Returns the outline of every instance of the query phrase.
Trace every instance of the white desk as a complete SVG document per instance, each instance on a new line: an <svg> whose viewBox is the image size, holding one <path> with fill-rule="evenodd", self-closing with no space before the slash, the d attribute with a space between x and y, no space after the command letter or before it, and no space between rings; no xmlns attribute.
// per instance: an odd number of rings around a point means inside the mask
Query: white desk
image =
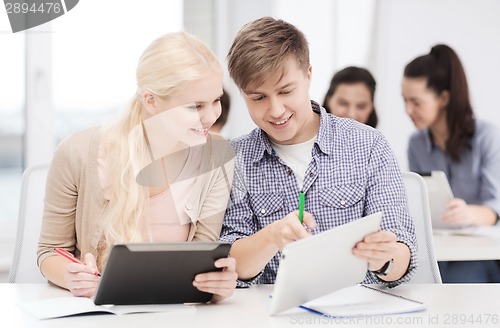
<svg viewBox="0 0 500 328"><path fill-rule="evenodd" d="M269 296L273 286L267 285L237 290L231 298L220 304L197 306L196 313L164 313L130 314L121 316L111 315L90 315L44 320L38 320L16 306L16 302L23 300L31 300L70 295L66 291L44 284L0 284L0 322L2 327L94 328L137 327L145 328L166 327L229 327L233 328L248 327L256 328L267 327L292 327L296 326L311 327L346 326L395 327L477 327L498 327L500 323L500 308L496 301L500 292L500 284L440 285L425 284L421 285L413 284L404 285L391 290L391 292L425 302L428 308L425 312L392 316L387 316L332 319L309 313L297 308L284 315L273 317L268 316ZM470 318L476 320L475 324L465 321Z"/></svg>
<svg viewBox="0 0 500 328"><path fill-rule="evenodd" d="M434 234L434 245L437 261L460 261L483 260L500 260L500 227L486 227L478 230L478 235L442 235Z"/></svg>

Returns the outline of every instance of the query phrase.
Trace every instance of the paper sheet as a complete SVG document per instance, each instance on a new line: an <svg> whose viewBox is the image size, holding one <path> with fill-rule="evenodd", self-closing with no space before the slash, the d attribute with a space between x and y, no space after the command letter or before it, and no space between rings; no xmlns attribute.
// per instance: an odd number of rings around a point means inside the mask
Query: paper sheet
<svg viewBox="0 0 500 328"><path fill-rule="evenodd" d="M425 305L418 301L409 299L392 294L388 291L384 290L377 290L369 286L357 285L356 286L344 288L304 304L301 308L323 315L334 317L344 317L367 316L396 314L416 312L425 310Z"/></svg>
<svg viewBox="0 0 500 328"><path fill-rule="evenodd" d="M103 313L108 313L117 315L135 313L160 312L193 313L196 311L196 306L180 304L162 304L140 305L101 306L95 305L92 299L84 297L78 297L70 296L68 297L61 297L39 300L23 302L18 303L19 307L39 319L45 319L56 318L80 314Z"/></svg>

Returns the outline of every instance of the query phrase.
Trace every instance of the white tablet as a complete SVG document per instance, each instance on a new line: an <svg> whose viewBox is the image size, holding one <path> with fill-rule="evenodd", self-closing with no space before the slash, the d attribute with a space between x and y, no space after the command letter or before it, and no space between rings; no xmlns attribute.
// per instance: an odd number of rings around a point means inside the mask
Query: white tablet
<svg viewBox="0 0 500 328"><path fill-rule="evenodd" d="M212 271L221 271L213 265L218 258L228 257L230 244L217 242L185 242L183 243L161 243L155 244L151 243L119 244L112 247L107 263L102 275L94 301L98 305L109 304L118 305L163 304L206 302L211 299L212 294L199 291L192 283L196 274Z"/></svg>
<svg viewBox="0 0 500 328"><path fill-rule="evenodd" d="M448 202L454 198L453 194L445 173L442 171L433 171L429 173L418 172L423 178L427 186L429 198L429 203L432 222L432 227L435 229L442 229L457 228L461 226L451 225L443 221L441 217L445 210Z"/></svg>
<svg viewBox="0 0 500 328"><path fill-rule="evenodd" d="M271 316L342 288L355 285L363 281L367 271L367 263L352 254L352 248L367 235L378 231L383 214L379 212L295 242L286 245L282 252L271 302Z"/></svg>

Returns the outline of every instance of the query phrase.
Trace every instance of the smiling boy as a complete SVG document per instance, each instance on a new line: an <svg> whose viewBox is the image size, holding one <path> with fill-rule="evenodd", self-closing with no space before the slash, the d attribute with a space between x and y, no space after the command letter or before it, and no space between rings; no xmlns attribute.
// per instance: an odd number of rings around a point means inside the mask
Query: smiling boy
<svg viewBox="0 0 500 328"><path fill-rule="evenodd" d="M367 236L353 248L353 254L369 263L365 283L386 283L391 286L407 281L416 267L416 241L413 223L406 210L406 199L400 170L389 144L378 131L349 119L341 119L329 114L309 97L312 72L307 41L302 33L294 26L284 21L265 16L246 25L238 33L227 56L230 75L240 90L252 119L258 127L249 134L232 141L236 154L236 169L230 204L225 215L221 239L233 243L230 255L237 260L240 285L255 283L274 283L281 251L286 244L380 211L384 212L381 231ZM303 225L298 221L297 206L299 191L304 191L306 199ZM325 250L323 257L336 250Z"/></svg>

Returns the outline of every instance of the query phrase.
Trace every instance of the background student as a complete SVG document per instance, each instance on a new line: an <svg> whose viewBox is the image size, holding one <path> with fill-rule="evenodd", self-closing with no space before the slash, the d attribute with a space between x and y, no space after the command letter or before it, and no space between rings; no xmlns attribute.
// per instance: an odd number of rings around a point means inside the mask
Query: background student
<svg viewBox="0 0 500 328"><path fill-rule="evenodd" d="M428 172L435 170L444 171L450 183L453 192L456 198L449 202L441 218L450 224L463 225L496 225L500 211L500 134L498 128L494 125L475 118L469 97L468 86L464 70L457 54L450 47L441 44L433 47L429 54L416 58L405 67L402 88L407 113L418 130L410 138L408 149L409 167L411 171ZM440 262L440 269L444 282L500 282L500 269L498 261L470 261L468 262Z"/></svg>
<svg viewBox="0 0 500 328"><path fill-rule="evenodd" d="M227 121L230 110L231 102L230 96L225 88L224 90L223 88L223 94L221 98L220 99L221 109L221 113L220 115L210 129L210 131L216 133L220 134L222 129L225 125Z"/></svg>
<svg viewBox="0 0 500 328"><path fill-rule="evenodd" d="M370 72L363 68L351 66L338 71L333 77L323 102L323 106L328 112L340 117L344 117L351 118L375 128L378 123L378 118L374 103L376 85L376 81Z"/></svg>
<svg viewBox="0 0 500 328"><path fill-rule="evenodd" d="M136 70L137 91L124 117L113 124L76 133L66 139L58 146L48 174L44 213L38 252L38 263L44 276L53 283L69 290L76 296L93 297L100 278L92 273L103 270L109 249L115 243L134 242L213 241L218 239L232 179L234 164L231 146L220 137L209 134L208 130L220 114L220 101L223 75L221 65L206 45L187 33L180 32L167 34L153 41L142 54ZM213 301L218 301L231 295L236 285L235 260L231 258L221 258L214 262L216 267L223 268L222 272L204 273L196 276L193 283L199 290L214 294ZM85 264L72 263L54 252L54 248L62 248L71 252ZM156 185L139 185L135 179L148 180L145 173L158 178ZM152 162L151 154L157 153L158 145L165 155ZM161 128L154 131L146 128L145 122L152 122Z"/></svg>
<svg viewBox="0 0 500 328"><path fill-rule="evenodd" d="M331 115L309 98L312 70L309 59L308 43L303 34L294 26L282 20L265 17L246 24L236 35L227 57L230 76L240 90L252 119L258 127L249 134L232 141L236 154L235 180L231 193L231 201L225 216L221 239L232 243L231 254L238 262L237 272L242 285L253 283L274 283L282 248L290 242L311 236L311 229L315 233L341 225L379 211L384 213L380 231L367 236L353 248L353 254L367 262L368 270L365 281L373 283L387 283L390 287L409 279L416 266L416 243L413 223L406 210L406 199L400 169L389 145L381 133L355 121ZM299 222L297 208L300 189L305 193L304 226ZM325 250L323 257L336 250Z"/></svg>

